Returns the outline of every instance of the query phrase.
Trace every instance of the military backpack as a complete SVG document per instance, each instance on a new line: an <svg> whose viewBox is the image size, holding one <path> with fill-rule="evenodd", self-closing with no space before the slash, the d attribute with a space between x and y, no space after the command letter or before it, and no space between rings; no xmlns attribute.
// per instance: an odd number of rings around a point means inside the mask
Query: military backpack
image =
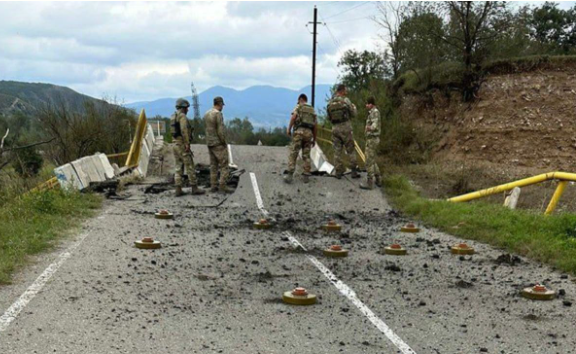
<svg viewBox="0 0 576 354"><path fill-rule="evenodd" d="M174 139L182 137L182 133L179 120L178 117L178 113L174 113L171 117L170 121L171 129L172 136Z"/></svg>
<svg viewBox="0 0 576 354"><path fill-rule="evenodd" d="M297 109L297 114L298 118L296 124L296 128L305 127L303 128L313 129L316 123L316 115L315 111L313 107L307 104L301 104Z"/></svg>
<svg viewBox="0 0 576 354"><path fill-rule="evenodd" d="M333 123L341 123L350 120L350 109L343 98L336 97L329 101L327 108L329 120Z"/></svg>

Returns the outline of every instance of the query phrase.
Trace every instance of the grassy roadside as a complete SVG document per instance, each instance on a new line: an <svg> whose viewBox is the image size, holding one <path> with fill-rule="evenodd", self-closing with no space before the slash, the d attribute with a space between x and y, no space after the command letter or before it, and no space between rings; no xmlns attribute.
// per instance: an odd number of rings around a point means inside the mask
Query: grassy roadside
<svg viewBox="0 0 576 354"><path fill-rule="evenodd" d="M499 205L490 204L481 202L463 203L454 203L443 201L433 201L421 197L410 184L406 178L398 175L391 175L384 180L385 191L394 207L428 225L453 235L468 239L480 241L551 265L563 271L570 272L576 275L576 215L565 213L548 216L525 210L510 210Z"/></svg>
<svg viewBox="0 0 576 354"><path fill-rule="evenodd" d="M0 207L0 284L10 283L12 273L26 263L27 256L49 249L55 245L55 241L69 234L68 231L78 224L80 220L92 215L101 204L101 198L96 195L65 192L63 191L56 190L29 194L6 203Z"/></svg>

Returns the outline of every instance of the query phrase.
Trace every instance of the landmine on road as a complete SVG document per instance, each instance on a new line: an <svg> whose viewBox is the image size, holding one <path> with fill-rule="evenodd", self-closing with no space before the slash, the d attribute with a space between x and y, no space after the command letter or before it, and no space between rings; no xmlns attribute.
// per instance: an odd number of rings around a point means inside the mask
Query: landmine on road
<svg viewBox="0 0 576 354"><path fill-rule="evenodd" d="M306 353L401 353L397 345L405 342L415 353L574 353L576 311L570 305L576 290L572 278L530 261L514 262L499 261L503 252L473 241L467 243L478 252L474 255L450 255L450 248L460 240L422 227L419 234L403 234L401 243L410 249L408 256L391 258L378 252L398 239L398 229L410 221L390 209L382 193L360 191L348 180L314 176L308 185L283 185L280 171L286 154L283 148L233 146L234 161L241 168L255 173L264 205L276 224L273 230L253 230L253 221L262 218L248 173L240 176L236 192L228 197L214 194L198 197L173 198L170 190L143 193L150 183L166 183L168 175L151 175L140 185L127 186L125 199L108 201L101 216L86 223L83 230L89 234L46 285L0 335L0 353L66 352L71 353ZM0 289L0 308L7 309L60 253L45 256L17 278L14 284ZM402 341L392 340L346 297L307 258L314 255ZM295 307L282 303L279 294L300 287L308 289L318 297L315 306ZM522 298L519 291L538 282L558 291L558 299L540 302ZM134 248L131 242L148 234L162 240L163 248L150 252ZM336 242L351 252L348 257L336 260L323 258L322 250ZM343 227L341 233L324 233L318 226L326 223L325 215L334 215ZM178 216L173 220L156 220L152 214L162 208ZM208 162L205 146L192 146L197 161ZM306 251L293 247L286 230L305 246ZM163 171L169 171L173 162L167 154Z"/></svg>

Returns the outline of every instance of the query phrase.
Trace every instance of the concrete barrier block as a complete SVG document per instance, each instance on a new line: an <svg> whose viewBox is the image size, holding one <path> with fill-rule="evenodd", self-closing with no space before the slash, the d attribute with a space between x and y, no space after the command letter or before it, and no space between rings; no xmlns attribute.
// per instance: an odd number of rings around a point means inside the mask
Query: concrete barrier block
<svg viewBox="0 0 576 354"><path fill-rule="evenodd" d="M87 156L77 161L82 171L87 177L88 183L85 187L89 186L90 182L101 182L106 180L103 171L98 170L98 166L95 161L93 156Z"/></svg>
<svg viewBox="0 0 576 354"><path fill-rule="evenodd" d="M97 154L98 158L100 159L105 176L108 180L114 178L115 174L114 170L112 166L109 161L108 157L104 154L100 153L101 154Z"/></svg>
<svg viewBox="0 0 576 354"><path fill-rule="evenodd" d="M75 170L81 185L80 190L81 190L88 187L89 185L90 180L86 172L82 169L81 160L80 158L80 160L76 160L70 163L70 164L74 169Z"/></svg>
<svg viewBox="0 0 576 354"><path fill-rule="evenodd" d="M150 156L151 153L146 144L142 144L142 148L138 165L138 172L139 172L141 176L145 177L147 174L148 167Z"/></svg>
<svg viewBox="0 0 576 354"><path fill-rule="evenodd" d="M75 170L71 164L65 164L54 169L55 176L60 184L61 188L65 190L74 189L80 190L84 188L81 181Z"/></svg>

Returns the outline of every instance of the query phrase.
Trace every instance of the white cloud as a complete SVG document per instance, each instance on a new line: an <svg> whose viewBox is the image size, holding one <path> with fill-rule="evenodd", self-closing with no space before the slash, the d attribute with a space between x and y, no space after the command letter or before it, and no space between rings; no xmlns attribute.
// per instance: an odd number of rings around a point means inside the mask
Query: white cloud
<svg viewBox="0 0 576 354"><path fill-rule="evenodd" d="M188 94L190 81L194 80L201 91L217 84L240 89L257 84L297 88L309 85L311 70L311 36L305 25L311 20L313 4L304 2L263 3L259 2L226 3L222 2L149 2L141 3L55 2L51 3L0 3L0 78L27 81L44 81L69 86L84 93L98 97L104 95L121 97L127 101L144 100ZM326 18L341 51L349 48L375 49L377 27L369 20L364 18L374 13L374 4L342 3L318 3L321 18ZM317 83L334 83L337 76L338 48L325 26L319 26L319 42L322 49L318 54ZM364 20L330 24L331 21L358 17Z"/></svg>

